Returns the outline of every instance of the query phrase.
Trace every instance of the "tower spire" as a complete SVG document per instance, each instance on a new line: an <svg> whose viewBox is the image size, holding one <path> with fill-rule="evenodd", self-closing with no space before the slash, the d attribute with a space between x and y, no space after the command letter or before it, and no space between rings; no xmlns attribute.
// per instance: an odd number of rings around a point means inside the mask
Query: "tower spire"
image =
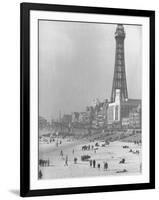
<svg viewBox="0 0 159 200"><path fill-rule="evenodd" d="M122 24L118 24L116 30L115 34L116 44L115 64L114 73L112 89L111 97L111 101L114 102L115 100L116 95L116 91L117 89L120 90L120 97L121 101L126 101L124 100L128 99L127 85L126 80L125 64L124 51L124 40L126 35L124 29L123 25Z"/></svg>

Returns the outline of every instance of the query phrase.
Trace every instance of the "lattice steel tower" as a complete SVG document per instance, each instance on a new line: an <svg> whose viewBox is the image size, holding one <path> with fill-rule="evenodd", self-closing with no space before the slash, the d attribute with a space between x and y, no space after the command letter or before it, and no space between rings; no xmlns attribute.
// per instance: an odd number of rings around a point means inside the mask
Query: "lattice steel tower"
<svg viewBox="0 0 159 200"><path fill-rule="evenodd" d="M116 89L120 89L120 97L121 101L124 101L128 99L127 85L126 78L125 66L124 49L124 45L125 33L124 28L122 24L118 24L116 30L115 34L116 44L115 64L114 73L112 89L111 98L111 102L113 102L115 101Z"/></svg>

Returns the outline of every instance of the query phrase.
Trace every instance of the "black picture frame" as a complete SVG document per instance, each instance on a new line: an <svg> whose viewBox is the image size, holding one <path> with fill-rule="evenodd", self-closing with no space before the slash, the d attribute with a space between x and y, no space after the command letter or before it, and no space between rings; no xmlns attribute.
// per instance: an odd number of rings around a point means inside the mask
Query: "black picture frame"
<svg viewBox="0 0 159 200"><path fill-rule="evenodd" d="M20 53L20 61L21 69L20 75L21 79L20 84L20 94L21 92L20 101L21 101L20 110L21 110L20 115L21 120L20 125L20 133L21 131L20 140L20 195L23 197L35 196L68 194L87 193L105 192L114 191L134 190L149 189L155 189L155 11L143 10L120 9L112 8L89 7L66 5L59 5L27 3L21 3L20 8L20 27L21 25L20 34L21 40ZM143 183L115 185L108 185L85 187L62 188L56 189L55 188L49 189L43 189L31 190L30 187L30 33L29 35L30 27L30 10L45 11L74 12L77 13L86 13L114 15L133 16L144 17L148 17L150 20L150 60L149 67L150 65L150 73L149 77L150 81L150 114L149 118L150 124L149 136L150 140L149 142L150 146L150 179L149 183Z"/></svg>

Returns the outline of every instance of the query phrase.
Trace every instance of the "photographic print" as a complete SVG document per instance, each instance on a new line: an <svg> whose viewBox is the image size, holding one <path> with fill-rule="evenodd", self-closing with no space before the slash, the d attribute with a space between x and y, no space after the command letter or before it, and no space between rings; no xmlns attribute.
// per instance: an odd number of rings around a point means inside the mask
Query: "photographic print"
<svg viewBox="0 0 159 200"><path fill-rule="evenodd" d="M21 3L21 10L21 174L20 178L21 196L28 196L83 193L146 189L151 189L155 187L155 68L154 62L155 36L155 16L154 11L148 11L90 7Z"/></svg>
<svg viewBox="0 0 159 200"><path fill-rule="evenodd" d="M101 176L113 176L135 174L142 174L142 92L141 82L142 76L141 71L142 47L141 49L142 33L142 26L136 25L114 24L83 23L77 22L59 22L55 21L39 20L39 179L74 177Z"/></svg>

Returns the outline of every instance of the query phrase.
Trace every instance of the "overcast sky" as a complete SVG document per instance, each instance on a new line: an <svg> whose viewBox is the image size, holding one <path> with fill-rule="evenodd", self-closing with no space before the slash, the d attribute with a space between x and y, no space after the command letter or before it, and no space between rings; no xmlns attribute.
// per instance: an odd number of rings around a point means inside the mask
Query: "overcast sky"
<svg viewBox="0 0 159 200"><path fill-rule="evenodd" d="M45 21L40 21L39 24L39 115L43 116L49 119L53 118L56 119L60 110L62 114L70 113L74 111L84 111L86 106L91 105L93 99L98 98L101 100L110 99L112 87L115 59L115 40L114 35L117 24L101 24L87 23L67 22ZM125 62L127 82L128 94L128 98L141 98L141 74L142 56L141 48L142 26L123 25L126 33L125 44Z"/></svg>

